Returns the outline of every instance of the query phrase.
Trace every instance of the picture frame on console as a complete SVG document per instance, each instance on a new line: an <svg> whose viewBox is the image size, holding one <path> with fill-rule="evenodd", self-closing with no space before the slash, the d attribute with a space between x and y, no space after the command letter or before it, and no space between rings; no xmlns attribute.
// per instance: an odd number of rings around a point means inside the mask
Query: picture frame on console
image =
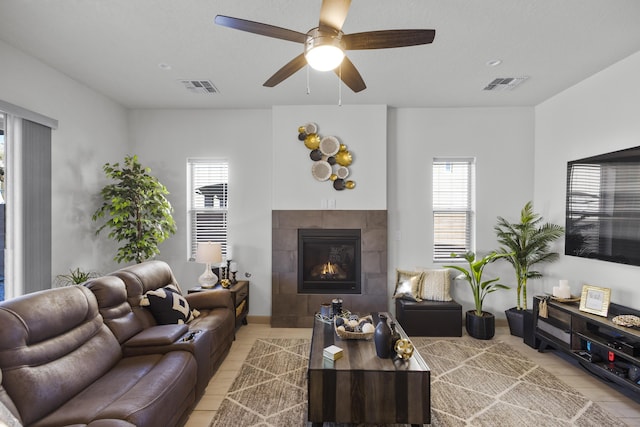
<svg viewBox="0 0 640 427"><path fill-rule="evenodd" d="M600 316L607 317L611 296L611 290L612 289L588 285L584 285L582 291L579 310Z"/></svg>

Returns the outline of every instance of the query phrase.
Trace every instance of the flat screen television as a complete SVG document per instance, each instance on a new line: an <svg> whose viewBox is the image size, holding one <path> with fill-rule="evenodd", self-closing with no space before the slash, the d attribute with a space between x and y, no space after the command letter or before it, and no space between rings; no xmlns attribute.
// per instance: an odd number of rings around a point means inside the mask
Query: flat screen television
<svg viewBox="0 0 640 427"><path fill-rule="evenodd" d="M640 147L627 149L568 162L567 171L565 254L569 255L640 266Z"/></svg>

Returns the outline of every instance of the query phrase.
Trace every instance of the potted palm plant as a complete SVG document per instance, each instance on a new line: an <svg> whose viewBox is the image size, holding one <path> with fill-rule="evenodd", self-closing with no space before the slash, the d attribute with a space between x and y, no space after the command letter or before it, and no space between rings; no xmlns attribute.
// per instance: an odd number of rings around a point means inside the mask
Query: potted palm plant
<svg viewBox="0 0 640 427"><path fill-rule="evenodd" d="M471 251L461 255L469 265L468 269L458 265L450 265L445 267L457 270L461 273L456 279L463 279L467 281L471 288L474 297L475 309L467 311L465 317L465 324L467 332L470 336L480 339L491 339L495 333L495 316L491 313L483 311L483 304L487 295L501 289L509 289L509 287L499 283L499 278L483 280L483 272L487 264L491 263L500 258L510 256L510 253L500 253L492 252L477 260L475 253ZM456 254L451 254L452 257L460 257Z"/></svg>
<svg viewBox="0 0 640 427"><path fill-rule="evenodd" d="M93 215L93 220L97 221L106 216L108 220L97 229L96 235L108 226L111 230L108 236L121 244L114 259L118 262L128 262L133 261L140 263L160 253L157 246L176 231L176 226L172 214L173 209L165 196L168 192L165 186L159 182L157 178L150 174L150 169L142 166L139 162L136 155L125 157L123 165L106 163L103 167L106 176L115 182L106 185L101 191L102 204Z"/></svg>
<svg viewBox="0 0 640 427"><path fill-rule="evenodd" d="M543 223L543 217L533 212L533 204L529 200L521 210L520 222L512 223L499 216L495 228L498 242L501 246L497 252L508 255L504 257L513 267L515 272L517 285L516 292L516 306L505 311L509 324L511 334L525 338L525 341L532 341L524 336L525 317L532 319L531 313L527 308L527 280L542 277L542 273L531 268L537 264L551 262L559 259L559 254L551 250L550 245L564 234L564 227L550 223Z"/></svg>

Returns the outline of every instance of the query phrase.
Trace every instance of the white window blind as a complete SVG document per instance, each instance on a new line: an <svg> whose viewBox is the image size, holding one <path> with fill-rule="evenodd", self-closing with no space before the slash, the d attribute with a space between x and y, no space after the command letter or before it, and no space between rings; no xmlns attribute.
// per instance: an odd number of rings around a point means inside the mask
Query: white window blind
<svg viewBox="0 0 640 427"><path fill-rule="evenodd" d="M433 257L434 261L451 261L451 253L463 253L473 250L473 242L475 218L474 212L475 182L475 160L471 158L433 158L433 216L434 236Z"/></svg>
<svg viewBox="0 0 640 427"><path fill-rule="evenodd" d="M188 181L187 204L190 230L189 235L189 258L194 258L198 242L215 242L221 244L223 257L227 254L227 232L228 202L229 198L228 189L228 163L226 159L187 159Z"/></svg>

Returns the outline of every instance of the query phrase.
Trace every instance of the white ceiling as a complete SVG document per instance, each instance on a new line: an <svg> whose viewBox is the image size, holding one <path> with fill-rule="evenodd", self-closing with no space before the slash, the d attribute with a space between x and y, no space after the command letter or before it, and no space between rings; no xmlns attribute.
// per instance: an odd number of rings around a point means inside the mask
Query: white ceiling
<svg viewBox="0 0 640 427"><path fill-rule="evenodd" d="M0 0L0 39L130 108L265 108L273 105L336 104L339 100L339 86L336 74L302 70L272 89L261 84L288 61L302 52L302 45L217 26L212 22L217 13L252 20L304 32L317 25L321 0ZM385 29L436 28L434 44L392 49L347 52L367 84L367 89L357 94L342 86L343 104L386 104L397 107L533 106L620 60L640 50L640 0L354 0L343 28L345 33ZM489 92L481 90L496 77L531 77L514 91ZM190 94L180 83L181 79L211 80L221 93L213 95ZM497 58L503 61L498 67L488 67L486 62ZM158 66L162 63L171 65L167 71ZM311 90L307 95L307 73Z"/></svg>

